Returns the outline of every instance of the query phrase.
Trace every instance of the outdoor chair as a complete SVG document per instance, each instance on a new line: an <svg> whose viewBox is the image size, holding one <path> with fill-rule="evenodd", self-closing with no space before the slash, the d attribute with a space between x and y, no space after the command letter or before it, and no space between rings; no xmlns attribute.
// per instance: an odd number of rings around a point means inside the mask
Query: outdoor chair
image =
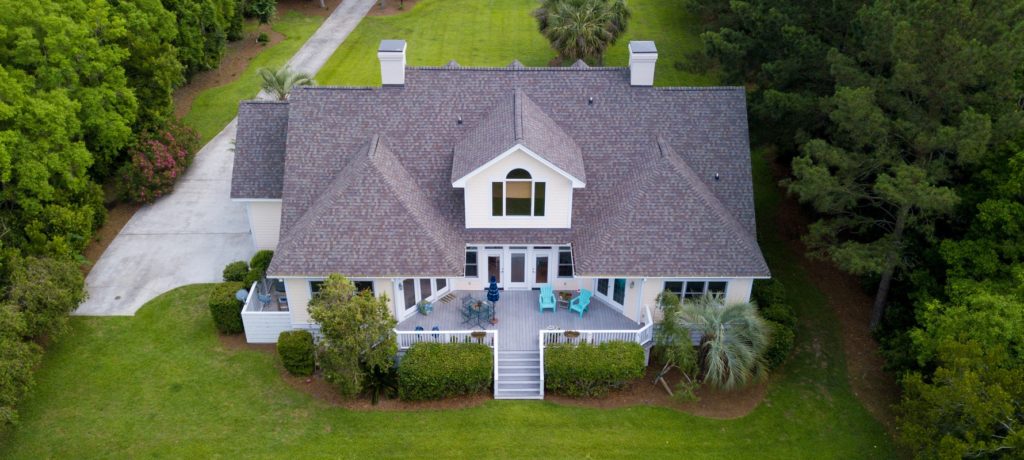
<svg viewBox="0 0 1024 460"><path fill-rule="evenodd" d="M440 328L437 324L430 329L436 333L432 334L434 339L436 340L439 338L439 334Z"/></svg>
<svg viewBox="0 0 1024 460"><path fill-rule="evenodd" d="M557 304L553 288L550 284L544 284L540 286L539 307L541 313L548 309L555 313Z"/></svg>
<svg viewBox="0 0 1024 460"><path fill-rule="evenodd" d="M584 312L588 310L588 309L592 294L592 292L582 288L580 295L570 301L569 306L569 310L572 312L578 312L582 319Z"/></svg>

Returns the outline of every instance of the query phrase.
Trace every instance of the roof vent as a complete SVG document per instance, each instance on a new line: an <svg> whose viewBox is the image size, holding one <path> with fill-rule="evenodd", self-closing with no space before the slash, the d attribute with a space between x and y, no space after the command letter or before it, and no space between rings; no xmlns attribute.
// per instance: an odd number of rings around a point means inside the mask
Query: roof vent
<svg viewBox="0 0 1024 460"><path fill-rule="evenodd" d="M720 174L716 172L714 175L714 180L717 181L720 179Z"/></svg>
<svg viewBox="0 0 1024 460"><path fill-rule="evenodd" d="M382 85L404 85L405 81L406 51L406 42L403 40L381 40L378 52L378 57L380 62L381 68Z"/></svg>
<svg viewBox="0 0 1024 460"><path fill-rule="evenodd" d="M658 55L654 41L631 41L628 46L629 54L630 82L632 86L653 86L655 67Z"/></svg>
<svg viewBox="0 0 1024 460"><path fill-rule="evenodd" d="M594 102L594 98L593 97L589 97L588 100L588 105L590 105L592 106Z"/></svg>
<svg viewBox="0 0 1024 460"><path fill-rule="evenodd" d="M457 118L457 123L458 125L462 125L463 124L463 120L460 114Z"/></svg>

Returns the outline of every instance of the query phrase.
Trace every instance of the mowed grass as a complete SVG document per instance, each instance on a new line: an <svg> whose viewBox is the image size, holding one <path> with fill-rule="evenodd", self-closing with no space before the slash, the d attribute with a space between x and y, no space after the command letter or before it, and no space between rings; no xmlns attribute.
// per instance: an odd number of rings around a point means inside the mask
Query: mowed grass
<svg viewBox="0 0 1024 460"><path fill-rule="evenodd" d="M183 119L185 123L197 130L204 144L223 129L237 114L238 106L240 101L253 98L259 93L260 85L256 72L260 67L277 68L285 64L316 30L323 21L323 17L305 15L295 12L290 12L278 17L272 25L272 29L286 36L282 41L267 48L253 58L242 74L235 80L230 83L205 90L196 97L190 110Z"/></svg>
<svg viewBox="0 0 1024 460"><path fill-rule="evenodd" d="M37 375L38 387L21 407L22 425L0 436L0 458L186 457L190 458L343 457L533 458L540 457L651 458L890 458L896 455L886 434L849 391L837 323L821 292L808 283L795 258L774 235L774 208L780 198L763 157L755 156L755 180L762 246L776 277L785 283L801 319L795 356L771 379L766 400L747 417L734 420L710 420L665 408L640 406L620 409L587 409L537 401L492 401L475 408L441 411L357 412L328 405L286 385L279 376L279 365L274 354L245 350L231 351L221 347L205 304L210 285L186 286L161 295L130 318L72 318L72 331L49 351Z"/></svg>
<svg viewBox="0 0 1024 460"><path fill-rule="evenodd" d="M505 66L516 59L528 67L547 66L556 54L538 31L536 21L530 13L540 5L536 0L423 0L406 12L390 16L366 17L334 54L317 75L317 82L322 85L357 86L380 86L380 71L376 51L381 39L405 39L408 44L407 59L410 66L440 66L454 60L463 66ZM656 85L663 86L705 85L714 84L714 78L679 71L674 64L683 60L685 54L700 48L696 22L678 2L659 0L631 0L629 4L634 14L627 31L606 54L605 65L624 66L628 64L628 40L655 40L660 51L656 72Z"/></svg>

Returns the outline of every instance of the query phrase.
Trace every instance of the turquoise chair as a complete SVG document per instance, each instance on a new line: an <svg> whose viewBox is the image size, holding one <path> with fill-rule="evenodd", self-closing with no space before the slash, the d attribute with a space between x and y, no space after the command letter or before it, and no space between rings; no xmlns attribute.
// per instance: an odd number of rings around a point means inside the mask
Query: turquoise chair
<svg viewBox="0 0 1024 460"><path fill-rule="evenodd" d="M545 284L540 286L539 306L540 312L543 313L545 309L549 309L553 312L556 312L556 301L552 286L549 284Z"/></svg>
<svg viewBox="0 0 1024 460"><path fill-rule="evenodd" d="M582 288L580 295L570 301L569 306L569 310L572 312L578 312L580 317L582 318L585 311L587 311L592 295L591 291Z"/></svg>

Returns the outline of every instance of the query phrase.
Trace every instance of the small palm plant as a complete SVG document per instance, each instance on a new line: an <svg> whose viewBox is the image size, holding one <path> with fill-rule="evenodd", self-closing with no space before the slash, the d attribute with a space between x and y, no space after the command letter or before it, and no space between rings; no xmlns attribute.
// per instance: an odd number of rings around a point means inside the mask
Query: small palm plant
<svg viewBox="0 0 1024 460"><path fill-rule="evenodd" d="M563 60L571 62L581 59L594 63L602 64L604 51L613 44L626 29L627 22L631 14L623 0L542 0L541 7L533 12L537 20L540 32L550 41L552 46Z"/></svg>
<svg viewBox="0 0 1024 460"><path fill-rule="evenodd" d="M293 89L300 86L311 86L316 84L312 77L308 74L300 72L294 72L286 66L275 71L267 68L261 68L256 71L261 79L261 86L262 90L274 96L281 101L287 100L288 96Z"/></svg>
<svg viewBox="0 0 1024 460"><path fill-rule="evenodd" d="M686 329L700 332L702 337L698 350L698 364L703 376L702 381L718 388L731 389L740 387L765 376L767 367L763 359L763 353L769 342L769 329L765 322L758 314L755 306L751 303L724 304L720 297L708 295L699 298L686 300L683 305L678 316L679 325Z"/></svg>

